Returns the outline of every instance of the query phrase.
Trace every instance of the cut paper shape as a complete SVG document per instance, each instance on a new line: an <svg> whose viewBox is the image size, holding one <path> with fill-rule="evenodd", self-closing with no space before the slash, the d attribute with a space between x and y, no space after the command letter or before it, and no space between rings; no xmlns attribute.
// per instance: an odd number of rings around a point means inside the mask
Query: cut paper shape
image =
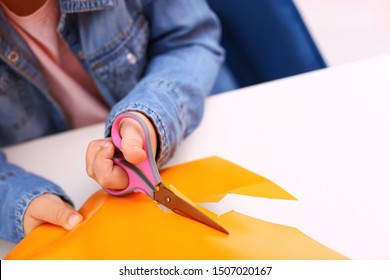
<svg viewBox="0 0 390 280"><path fill-rule="evenodd" d="M217 222L228 229L231 234L227 235L207 226L171 212L164 211L148 197L142 194L130 194L123 197L114 197L101 190L91 196L79 211L86 219L70 232L56 226L47 224L40 226L23 239L8 255L5 259L128 259L142 260L153 259L195 260L252 259L345 259L344 256L317 242L295 228L271 223L246 216L233 211L219 216L213 215ZM264 178L218 157L212 157L172 167L162 172L162 178L167 183L171 183L194 201L211 201L222 198L228 192L250 195L289 199L295 198L275 184Z"/></svg>
<svg viewBox="0 0 390 280"><path fill-rule="evenodd" d="M254 196L283 199L296 199L294 197L276 184L269 180L261 176L219 157L214 156L209 158L190 162L174 166L165 170L161 174L164 182L172 184L188 197L197 202L216 202L223 198L227 193L231 193Z"/></svg>

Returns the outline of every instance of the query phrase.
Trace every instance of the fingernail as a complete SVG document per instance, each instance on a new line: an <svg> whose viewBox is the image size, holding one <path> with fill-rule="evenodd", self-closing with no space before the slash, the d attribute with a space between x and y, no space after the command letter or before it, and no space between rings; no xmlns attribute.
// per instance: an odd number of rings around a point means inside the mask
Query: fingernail
<svg viewBox="0 0 390 280"><path fill-rule="evenodd" d="M75 215L71 215L68 220L68 225L69 229L71 229L75 227L81 220L81 217L79 215L73 214Z"/></svg>
<svg viewBox="0 0 390 280"><path fill-rule="evenodd" d="M102 148L104 148L108 146L109 144L109 140L105 140L100 146Z"/></svg>

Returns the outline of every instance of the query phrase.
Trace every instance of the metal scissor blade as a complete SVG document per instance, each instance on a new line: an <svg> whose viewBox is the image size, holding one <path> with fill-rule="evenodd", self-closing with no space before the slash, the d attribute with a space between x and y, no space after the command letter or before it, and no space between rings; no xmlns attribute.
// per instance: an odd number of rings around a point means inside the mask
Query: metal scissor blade
<svg viewBox="0 0 390 280"><path fill-rule="evenodd" d="M157 191L154 194L154 200L160 203L170 209L176 213L186 217L190 218L220 231L224 233L229 234L229 232L224 228L208 216L192 205L179 197L161 183L158 187L156 187Z"/></svg>

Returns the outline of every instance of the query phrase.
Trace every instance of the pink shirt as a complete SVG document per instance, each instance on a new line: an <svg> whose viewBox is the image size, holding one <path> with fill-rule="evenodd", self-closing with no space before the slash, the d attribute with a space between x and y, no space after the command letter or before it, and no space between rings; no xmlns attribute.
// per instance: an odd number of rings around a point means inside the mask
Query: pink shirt
<svg viewBox="0 0 390 280"><path fill-rule="evenodd" d="M45 4L32 14L25 16L18 16L2 4L3 10L10 22L27 43L37 58L42 67L44 76L49 88L50 94L62 109L71 127L75 128L103 121L107 118L108 108L100 96L91 77L68 47L66 43L57 32L57 26L60 15L58 0L47 0Z"/></svg>

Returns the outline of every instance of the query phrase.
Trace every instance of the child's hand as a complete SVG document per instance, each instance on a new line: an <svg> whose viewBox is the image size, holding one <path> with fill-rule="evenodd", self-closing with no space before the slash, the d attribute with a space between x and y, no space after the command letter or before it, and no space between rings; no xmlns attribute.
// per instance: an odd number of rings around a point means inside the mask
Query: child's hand
<svg viewBox="0 0 390 280"><path fill-rule="evenodd" d="M25 213L23 223L24 221L24 230L27 235L30 232L35 228L44 223L49 223L57 225L63 227L64 229L69 230L73 228L83 220L82 216L76 211L67 203L58 196L53 194L46 193L32 200Z"/></svg>
<svg viewBox="0 0 390 280"><path fill-rule="evenodd" d="M95 140L89 144L86 155L86 164L87 174L101 185L102 187L116 189L125 189L128 185L128 176L124 170L113 162L113 157L115 153L115 147L110 138L105 139ZM139 123L132 119L128 118L125 118L121 120L119 127L122 140L121 145L123 154L126 160L134 164L138 164L146 159L146 153L142 148L144 144L144 136L142 128ZM154 127L148 118L140 113L136 113L144 120L148 127L151 138L154 153L156 153L157 141L156 133Z"/></svg>

